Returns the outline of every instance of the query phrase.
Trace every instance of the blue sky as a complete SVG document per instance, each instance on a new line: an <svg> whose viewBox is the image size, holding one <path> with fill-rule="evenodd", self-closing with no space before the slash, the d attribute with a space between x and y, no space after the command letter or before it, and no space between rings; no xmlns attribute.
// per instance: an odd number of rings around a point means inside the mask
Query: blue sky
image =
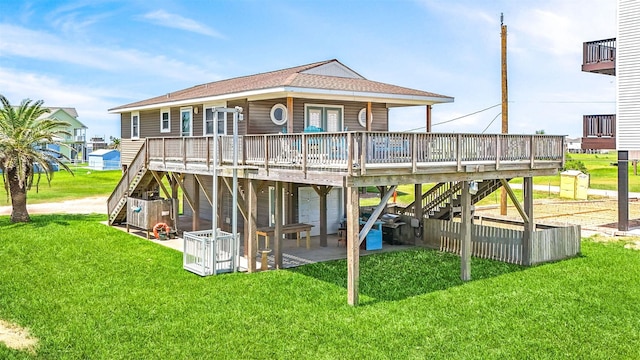
<svg viewBox="0 0 640 360"><path fill-rule="evenodd" d="M399 0L325 1L284 0L254 1L198 0L118 1L102 0L80 1L28 1L0 0L0 93L16 104L25 98L44 99L45 105L76 107L91 136L119 136L119 116L107 113L109 108L207 82L279 69L335 58L368 79L453 96L456 102L434 106L433 123L444 122L500 103L500 12L504 13L508 29L509 127L510 133L530 133L543 129L549 134L581 136L582 115L615 113L615 77L580 72L583 42L616 36L616 2L612 0L498 0L474 1ZM500 133L500 106L432 128L434 132L479 132ZM425 126L424 107L391 111L390 130L401 131Z"/></svg>

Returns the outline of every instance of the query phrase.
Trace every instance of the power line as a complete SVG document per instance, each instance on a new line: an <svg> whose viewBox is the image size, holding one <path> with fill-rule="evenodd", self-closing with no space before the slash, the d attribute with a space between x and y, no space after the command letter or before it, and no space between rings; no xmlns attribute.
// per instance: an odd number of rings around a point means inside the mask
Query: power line
<svg viewBox="0 0 640 360"><path fill-rule="evenodd" d="M479 113L496 107L501 105L501 103L494 105L481 110L476 111L456 118L432 124L432 128L434 126L443 124L451 122L462 119L469 116L474 115ZM406 132L416 131L419 130L427 128L424 126L416 128L412 129L406 130L404 131Z"/></svg>
<svg viewBox="0 0 640 360"><path fill-rule="evenodd" d="M498 117L499 116L503 113L501 112L497 114L485 128L481 133L482 134L486 133L485 132L492 124Z"/></svg>

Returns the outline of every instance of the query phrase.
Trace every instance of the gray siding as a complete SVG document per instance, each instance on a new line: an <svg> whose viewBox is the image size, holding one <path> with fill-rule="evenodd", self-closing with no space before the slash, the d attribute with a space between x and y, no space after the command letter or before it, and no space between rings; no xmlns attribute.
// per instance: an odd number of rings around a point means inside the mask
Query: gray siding
<svg viewBox="0 0 640 360"><path fill-rule="evenodd" d="M243 107L244 121L238 121L238 134L269 134L281 132L287 125L281 126L275 125L270 118L271 107L278 103L286 104L286 98L255 101L249 102L245 99L229 101L227 106L231 108L237 106ZM344 107L343 120L343 126L352 131L361 131L365 129L358 123L358 113L362 108L366 108L367 104L362 102L353 102L333 101L318 99L296 99L294 101L294 111L293 122L294 132L302 132L304 128L305 104L314 104ZM180 121L180 107L172 107L170 110L171 132L165 133L160 132L160 109L140 111L140 138L153 137L172 137L181 136ZM372 131L388 131L388 112L385 104L379 103L372 104L373 120ZM193 113L193 136L203 136L203 106L198 104L198 114ZM131 112L121 113L121 139L129 139L131 134ZM227 134L233 134L233 125L232 116L228 114L227 123Z"/></svg>
<svg viewBox="0 0 640 360"><path fill-rule="evenodd" d="M635 151L640 150L640 15L640 3L636 0L620 0L618 12L618 30L616 64L616 73L618 84L617 115L618 126L617 143L617 149Z"/></svg>
<svg viewBox="0 0 640 360"><path fill-rule="evenodd" d="M294 106L293 123L294 132L302 132L304 128L305 108L305 104L313 104L335 106L344 106L343 121L343 125L350 131L361 131L365 129L358 123L358 114L361 109L367 107L367 103L359 102L354 102L334 101L318 99L302 99L294 98L293 102ZM286 105L286 98L279 99L254 101L249 103L248 130L249 134L279 133L287 125L281 126L275 125L270 118L270 111L274 104L281 103ZM388 131L388 112L385 104L379 103L373 103L372 108L373 118L372 131Z"/></svg>

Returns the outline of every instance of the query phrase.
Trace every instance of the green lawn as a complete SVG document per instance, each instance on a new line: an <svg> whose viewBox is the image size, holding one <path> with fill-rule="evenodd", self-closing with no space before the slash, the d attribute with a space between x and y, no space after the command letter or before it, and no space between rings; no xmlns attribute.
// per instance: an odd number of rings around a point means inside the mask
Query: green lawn
<svg viewBox="0 0 640 360"><path fill-rule="evenodd" d="M98 196L107 196L111 194L121 177L122 173L120 170L97 171L88 169L83 167L73 167L74 174L72 175L65 171L59 171L54 173L50 186L47 182L46 177L42 174L38 188L34 185L27 195L28 204L32 204L52 202ZM0 206L5 205L11 205L9 200L6 195L0 202Z"/></svg>
<svg viewBox="0 0 640 360"><path fill-rule="evenodd" d="M346 261L308 265L295 270L242 274L229 274L202 278L182 270L182 254L100 224L104 216L33 216L30 224L10 224L8 217L0 217L0 318L27 327L40 342L36 356L0 346L0 358L87 359L397 359L415 358L512 359L601 358L640 359L640 252L624 249L621 243L604 244L585 241L582 257L528 269L486 260L472 259L472 282L460 282L458 257L424 249L362 257L360 285L362 306L353 308L346 305Z"/></svg>

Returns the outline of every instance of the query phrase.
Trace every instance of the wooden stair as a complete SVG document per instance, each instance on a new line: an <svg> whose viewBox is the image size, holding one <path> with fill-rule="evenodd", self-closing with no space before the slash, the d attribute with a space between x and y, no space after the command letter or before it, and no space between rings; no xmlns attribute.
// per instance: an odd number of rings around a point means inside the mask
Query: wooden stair
<svg viewBox="0 0 640 360"><path fill-rule="evenodd" d="M448 219L451 215L451 209L460 205L459 196L462 191L462 182L443 182L435 185L424 194L420 200L420 204L422 204L422 212L427 218L444 219ZM500 179L484 180L478 184L478 190L476 194L472 195L471 202L475 204L501 187ZM401 213L414 210L416 202L408 205Z"/></svg>
<svg viewBox="0 0 640 360"><path fill-rule="evenodd" d="M108 221L109 225L126 221L126 209L127 197L135 194L147 188L153 179L153 175L146 169L147 150L146 143L140 149L118 183L108 199L107 204L109 217Z"/></svg>

